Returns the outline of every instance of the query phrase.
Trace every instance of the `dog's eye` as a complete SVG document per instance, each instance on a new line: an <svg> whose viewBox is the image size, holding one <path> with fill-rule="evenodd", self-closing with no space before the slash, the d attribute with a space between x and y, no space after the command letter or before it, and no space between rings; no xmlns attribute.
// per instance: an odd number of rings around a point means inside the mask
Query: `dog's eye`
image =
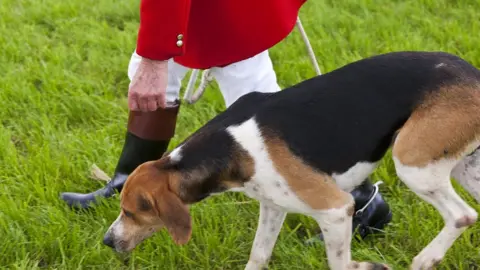
<svg viewBox="0 0 480 270"><path fill-rule="evenodd" d="M132 218L133 220L134 214L128 211L127 211L124 209L123 211L126 217L127 215L128 218Z"/></svg>

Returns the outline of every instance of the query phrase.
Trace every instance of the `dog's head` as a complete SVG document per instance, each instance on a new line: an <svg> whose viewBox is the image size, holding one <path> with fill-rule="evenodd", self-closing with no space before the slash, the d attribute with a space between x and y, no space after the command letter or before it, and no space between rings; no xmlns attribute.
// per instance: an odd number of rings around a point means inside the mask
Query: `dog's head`
<svg viewBox="0 0 480 270"><path fill-rule="evenodd" d="M169 157L165 157L157 161L149 161L139 166L135 171L131 173L124 186L121 193L121 210L120 214L107 231L104 237L104 243L119 252L128 252L135 248L141 242L162 228L166 228L173 239L178 244L184 244L188 242L191 236L191 219L187 205L183 203L173 190L176 188L178 174L175 170L171 168Z"/></svg>

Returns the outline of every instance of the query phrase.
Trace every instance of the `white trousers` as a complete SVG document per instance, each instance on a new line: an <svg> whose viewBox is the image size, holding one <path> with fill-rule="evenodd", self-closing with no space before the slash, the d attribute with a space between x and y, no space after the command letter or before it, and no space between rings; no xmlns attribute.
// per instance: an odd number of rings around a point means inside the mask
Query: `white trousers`
<svg viewBox="0 0 480 270"><path fill-rule="evenodd" d="M217 82L224 99L226 107L228 107L243 95L254 91L261 92L275 92L280 91L273 65L269 56L268 50L267 50L252 57L229 65L224 67L211 67L210 74ZM182 81L189 69L169 59L168 66L168 80L166 92L166 99L168 103L178 99ZM128 69L128 76L131 81L140 63L141 58L135 51L131 57Z"/></svg>

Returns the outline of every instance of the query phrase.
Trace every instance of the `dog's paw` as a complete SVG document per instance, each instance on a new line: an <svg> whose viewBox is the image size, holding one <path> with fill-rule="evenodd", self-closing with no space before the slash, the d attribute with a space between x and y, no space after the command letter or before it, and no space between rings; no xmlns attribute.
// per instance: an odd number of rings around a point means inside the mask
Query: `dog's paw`
<svg viewBox="0 0 480 270"><path fill-rule="evenodd" d="M441 262L442 258L438 256L434 257L420 256L422 257L417 256L413 261L413 262L410 269L413 270L431 270L435 268Z"/></svg>
<svg viewBox="0 0 480 270"><path fill-rule="evenodd" d="M415 257L413 261L410 269L413 270L431 270L441 262L444 256L444 255L439 248L429 248L427 247Z"/></svg>

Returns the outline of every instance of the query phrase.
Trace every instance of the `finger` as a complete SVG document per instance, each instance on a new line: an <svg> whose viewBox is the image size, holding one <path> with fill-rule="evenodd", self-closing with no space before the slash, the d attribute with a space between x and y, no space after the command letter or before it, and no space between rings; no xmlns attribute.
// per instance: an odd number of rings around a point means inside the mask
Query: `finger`
<svg viewBox="0 0 480 270"><path fill-rule="evenodd" d="M130 110L134 111L138 111L139 109L138 103L137 100L137 95L135 93L129 92L128 95L128 105Z"/></svg>
<svg viewBox="0 0 480 270"><path fill-rule="evenodd" d="M142 112L146 112L150 111L148 109L148 98L143 97L138 99L138 103L139 107Z"/></svg>
<svg viewBox="0 0 480 270"><path fill-rule="evenodd" d="M134 101L129 102L129 109L132 111L137 111L139 110L139 106L137 101L133 100Z"/></svg>
<svg viewBox="0 0 480 270"><path fill-rule="evenodd" d="M142 100L139 100L138 103L138 107L140 111L144 112L148 112L146 102Z"/></svg>
<svg viewBox="0 0 480 270"><path fill-rule="evenodd" d="M166 108L167 104L166 106L165 96L164 94L160 94L156 99L156 101L159 107L164 108Z"/></svg>
<svg viewBox="0 0 480 270"><path fill-rule="evenodd" d="M150 98L147 103L147 109L150 111L154 111L159 107L156 99L154 98Z"/></svg>

